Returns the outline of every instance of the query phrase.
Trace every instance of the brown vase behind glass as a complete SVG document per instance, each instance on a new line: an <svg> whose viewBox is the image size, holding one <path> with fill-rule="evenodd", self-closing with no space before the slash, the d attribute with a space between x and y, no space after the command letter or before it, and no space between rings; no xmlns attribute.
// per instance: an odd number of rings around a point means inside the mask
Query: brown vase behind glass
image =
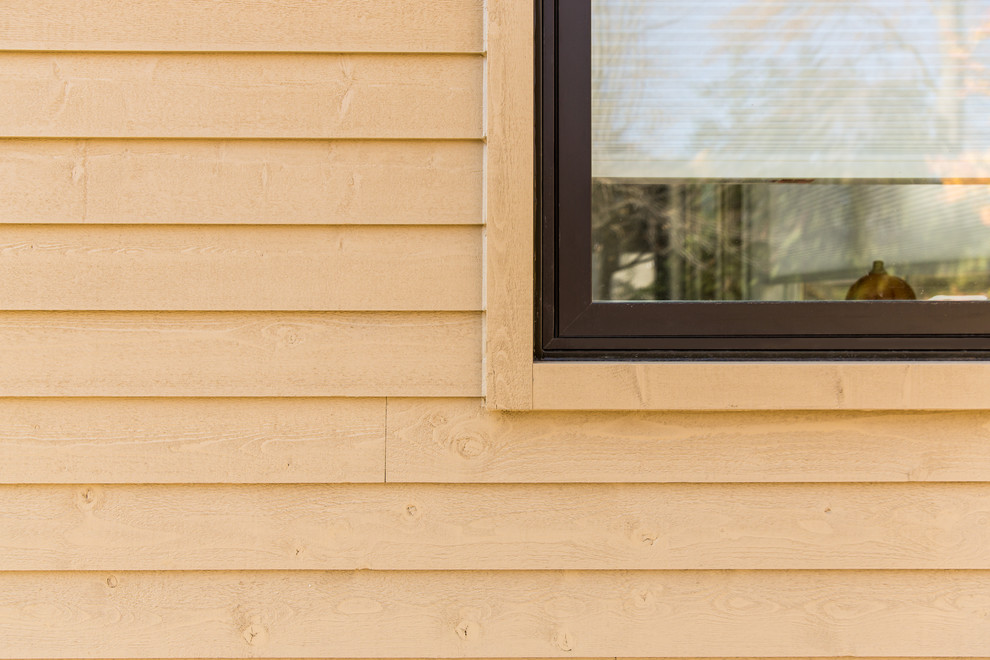
<svg viewBox="0 0 990 660"><path fill-rule="evenodd" d="M917 300L915 293L905 280L888 274L884 267L883 261L878 260L873 263L873 269L866 275L858 279L850 288L846 296L845 300Z"/></svg>

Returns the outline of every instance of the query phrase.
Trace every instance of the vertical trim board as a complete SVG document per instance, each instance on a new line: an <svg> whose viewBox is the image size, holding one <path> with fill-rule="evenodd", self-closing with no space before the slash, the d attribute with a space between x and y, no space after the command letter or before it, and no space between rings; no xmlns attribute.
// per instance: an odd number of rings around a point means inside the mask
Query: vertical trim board
<svg viewBox="0 0 990 660"><path fill-rule="evenodd" d="M534 137L534 75L533 71L534 19L532 5L529 1L489 0L487 25L488 52L486 65L487 121L486 180L486 297L485 364L486 401L490 408L528 409L532 407L533 305Z"/></svg>

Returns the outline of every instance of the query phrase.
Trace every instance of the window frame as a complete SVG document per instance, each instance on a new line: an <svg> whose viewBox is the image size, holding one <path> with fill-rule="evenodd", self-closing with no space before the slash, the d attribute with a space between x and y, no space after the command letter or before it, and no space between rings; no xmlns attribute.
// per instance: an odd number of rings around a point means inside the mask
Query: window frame
<svg viewBox="0 0 990 660"><path fill-rule="evenodd" d="M591 0L538 0L537 117L538 261L536 358L541 359L688 359L745 360L839 359L844 360L983 360L990 357L990 304L950 301L889 301L767 302L755 301L711 302L598 302L591 300Z"/></svg>
<svg viewBox="0 0 990 660"><path fill-rule="evenodd" d="M889 410L990 410L990 361L801 361L717 362L695 361L537 360L534 341L535 308L537 191L534 182L534 162L538 154L535 132L536 89L539 0L490 0L486 3L484 215L485 219L485 301L483 347L483 394L486 408L493 411L574 410L646 411L655 410L724 411L731 410Z"/></svg>

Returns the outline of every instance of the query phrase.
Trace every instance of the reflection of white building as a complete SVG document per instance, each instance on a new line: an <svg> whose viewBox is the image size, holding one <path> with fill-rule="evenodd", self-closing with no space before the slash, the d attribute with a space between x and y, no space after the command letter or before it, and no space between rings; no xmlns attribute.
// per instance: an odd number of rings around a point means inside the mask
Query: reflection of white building
<svg viewBox="0 0 990 660"><path fill-rule="evenodd" d="M762 194L765 199L750 204L763 207L763 212L750 214L754 223L766 223L766 234L769 238L770 278L783 278L797 275L807 278L820 274L857 272L877 258L896 266L900 274L915 272L950 275L965 263L969 270L986 271L990 257L990 225L985 222L990 212L990 189L985 186L883 185L844 186L840 185L784 185L750 187L751 194Z"/></svg>
<svg viewBox="0 0 990 660"><path fill-rule="evenodd" d="M987 171L982 154L990 154L990 101L983 67L990 67L990 43L981 30L990 15L989 0L813 0L775 3L731 0L700 4L683 0L594 0L595 82L593 88L594 176L633 178L941 178L978 175Z"/></svg>

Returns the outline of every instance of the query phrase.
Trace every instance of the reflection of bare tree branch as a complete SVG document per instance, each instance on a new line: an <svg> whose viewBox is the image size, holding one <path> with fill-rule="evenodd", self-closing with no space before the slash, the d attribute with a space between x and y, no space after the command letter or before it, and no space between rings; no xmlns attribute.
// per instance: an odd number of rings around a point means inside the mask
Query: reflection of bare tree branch
<svg viewBox="0 0 990 660"><path fill-rule="evenodd" d="M788 153L826 160L898 159L907 144L918 153L935 153L946 137L931 109L945 100L948 90L941 88L917 42L903 33L910 26L867 2L774 2L750 0L738 4L727 19L718 22L721 45L713 50L712 66L727 72L711 83L706 94L714 106L723 108L694 133L695 150L710 149L712 153Z"/></svg>
<svg viewBox="0 0 990 660"><path fill-rule="evenodd" d="M911 53L916 61L925 81L925 86L934 91L937 89L937 83L932 77L917 47L905 40L899 31L886 16L874 7L864 6L863 10L874 14L897 44L906 51Z"/></svg>

